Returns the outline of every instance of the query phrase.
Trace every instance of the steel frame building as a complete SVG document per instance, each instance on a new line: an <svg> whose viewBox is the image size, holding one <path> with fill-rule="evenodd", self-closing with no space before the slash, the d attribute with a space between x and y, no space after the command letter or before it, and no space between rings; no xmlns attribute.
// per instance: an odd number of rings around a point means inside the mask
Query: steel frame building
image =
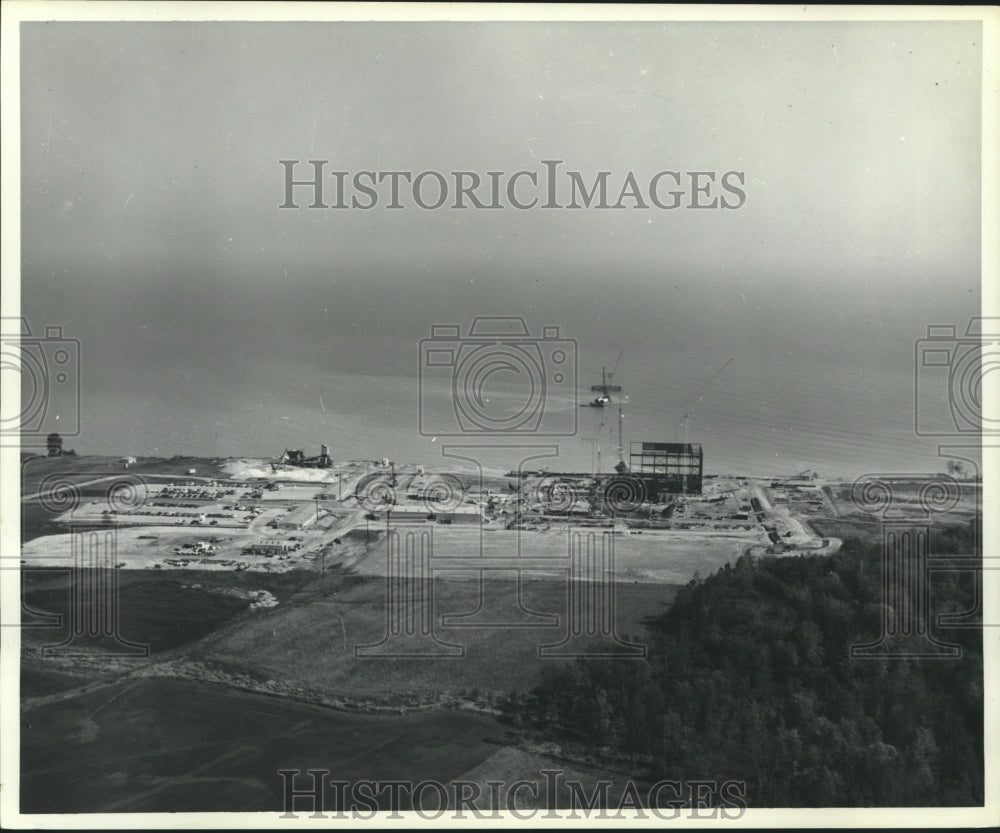
<svg viewBox="0 0 1000 833"><path fill-rule="evenodd" d="M655 491L673 494L701 494L703 475L703 454L701 444L645 442L632 442L630 448L630 470L632 474L641 475L645 481L649 475L656 485Z"/></svg>

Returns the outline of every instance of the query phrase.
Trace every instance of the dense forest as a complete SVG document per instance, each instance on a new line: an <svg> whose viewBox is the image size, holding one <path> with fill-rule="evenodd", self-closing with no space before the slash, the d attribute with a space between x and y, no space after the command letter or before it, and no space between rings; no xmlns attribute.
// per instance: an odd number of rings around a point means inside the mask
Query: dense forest
<svg viewBox="0 0 1000 833"><path fill-rule="evenodd" d="M851 659L850 644L869 642L879 635L881 616L881 548L851 539L837 555L753 559L746 555L709 578L686 585L669 611L651 623L647 661L583 661L550 668L542 685L527 693L512 693L506 704L505 717L529 736L541 737L586 754L626 760L636 774L653 779L745 781L748 805L762 807L983 805L983 689L981 633L978 628L941 630L938 636L963 647L960 659ZM968 609L972 602L972 573L933 573L932 598L934 613ZM971 529L958 527L935 539L934 553L969 552Z"/></svg>

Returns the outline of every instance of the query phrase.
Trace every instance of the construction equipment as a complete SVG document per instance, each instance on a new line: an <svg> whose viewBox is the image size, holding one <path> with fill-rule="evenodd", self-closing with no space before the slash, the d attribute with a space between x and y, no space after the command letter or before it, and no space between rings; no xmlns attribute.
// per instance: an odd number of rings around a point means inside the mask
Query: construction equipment
<svg viewBox="0 0 1000 833"><path fill-rule="evenodd" d="M602 384L591 386L590 390L599 394L596 398L582 407L589 407L602 408L607 406L611 401L610 393L620 393L622 389L618 386L612 384L613 375L617 368L620 362L623 350L620 350L616 363L611 373L606 373L605 367L602 367Z"/></svg>
<svg viewBox="0 0 1000 833"><path fill-rule="evenodd" d="M600 393L595 399L585 405L581 405L581 407L603 408L610 404L611 400L610 394L613 392L621 392L621 387L610 384L609 380L610 376L606 372L604 367L602 367L602 384L591 386L591 391Z"/></svg>
<svg viewBox="0 0 1000 833"><path fill-rule="evenodd" d="M602 366L602 383L591 387L591 392L597 392L599 396L582 407L604 408L612 402L611 394L618 393L618 462L614 468L621 474L629 469L624 460L624 450L622 437L623 431L623 409L622 386L613 384L613 379L622 358L623 350L620 350L612 371L608 372ZM595 473L601 473L601 451L599 435L601 431L607 424L603 417L597 428L597 436L590 441L596 446L597 465Z"/></svg>
<svg viewBox="0 0 1000 833"><path fill-rule="evenodd" d="M725 499L731 499L735 506L735 508L738 512L740 508L740 502L736 495L743 489L735 488L714 492L713 494L713 498L717 497L721 497Z"/></svg>
<svg viewBox="0 0 1000 833"><path fill-rule="evenodd" d="M300 468L330 468L333 464L327 445L323 444L319 455L307 458L304 451L286 449L277 461L271 463L272 473L287 465Z"/></svg>
<svg viewBox="0 0 1000 833"><path fill-rule="evenodd" d="M773 481L771 485L774 487L778 487L786 485L795 481L810 480L815 479L818 477L817 473L809 469L806 469L789 477Z"/></svg>

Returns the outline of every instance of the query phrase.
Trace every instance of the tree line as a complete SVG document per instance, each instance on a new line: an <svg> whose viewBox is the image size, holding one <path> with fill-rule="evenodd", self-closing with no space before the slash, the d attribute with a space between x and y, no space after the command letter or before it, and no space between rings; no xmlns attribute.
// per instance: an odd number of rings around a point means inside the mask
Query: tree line
<svg viewBox="0 0 1000 833"><path fill-rule="evenodd" d="M766 558L743 557L703 581L694 580L681 590L671 610L651 620L647 660L585 661L548 667L541 684L529 692L512 692L503 705L506 719L527 734L570 745L591 755L631 760L638 774L654 779L744 781L749 805L765 807L860 806L969 806L983 803L983 684L981 632L976 628L941 631L939 637L962 646L962 657L949 660L851 658L850 645L870 642L881 632L881 546L850 539L837 555ZM972 604L973 575L957 573L933 573L932 604L935 613L964 610ZM971 524L935 537L935 553L968 552L975 533Z"/></svg>

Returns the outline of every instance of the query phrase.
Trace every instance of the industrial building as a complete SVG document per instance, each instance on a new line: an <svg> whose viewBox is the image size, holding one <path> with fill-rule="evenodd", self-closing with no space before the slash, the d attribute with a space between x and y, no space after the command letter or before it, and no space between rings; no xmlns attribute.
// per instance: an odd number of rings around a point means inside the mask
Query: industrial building
<svg viewBox="0 0 1000 833"><path fill-rule="evenodd" d="M396 522L422 522L428 520L429 512L425 506L417 505L395 505L374 510L369 517L374 520Z"/></svg>
<svg viewBox="0 0 1000 833"><path fill-rule="evenodd" d="M284 516L276 519L275 524L276 529L293 530L297 530L302 529L315 522L317 514L317 508L311 503L303 503L292 510Z"/></svg>
<svg viewBox="0 0 1000 833"><path fill-rule="evenodd" d="M303 450L285 450L277 462L272 463L272 469L276 471L286 465L302 468L330 468L334 464L329 452L329 447L322 443L319 456L308 457Z"/></svg>
<svg viewBox="0 0 1000 833"><path fill-rule="evenodd" d="M703 454L701 444L642 442L632 442L630 453L630 472L642 478L648 495L658 502L663 502L664 496L674 494L701 494L703 478Z"/></svg>
<svg viewBox="0 0 1000 833"><path fill-rule="evenodd" d="M287 554L290 550L290 544L280 541L266 541L252 544L245 550L248 554L261 555L280 555Z"/></svg>
<svg viewBox="0 0 1000 833"><path fill-rule="evenodd" d="M440 523L451 524L477 524L482 522L482 513L478 506L460 506L452 510L435 513L435 520Z"/></svg>

